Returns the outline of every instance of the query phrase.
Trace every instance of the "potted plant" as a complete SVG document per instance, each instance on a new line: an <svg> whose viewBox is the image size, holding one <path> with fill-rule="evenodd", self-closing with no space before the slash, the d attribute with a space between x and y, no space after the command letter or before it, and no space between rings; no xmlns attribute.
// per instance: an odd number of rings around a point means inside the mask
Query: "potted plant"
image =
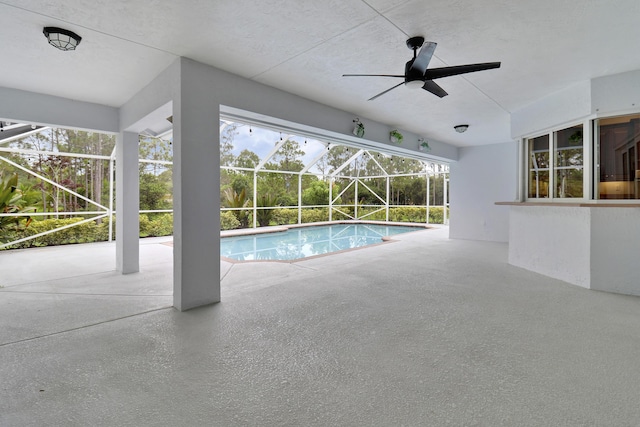
<svg viewBox="0 0 640 427"><path fill-rule="evenodd" d="M390 132L390 140L392 143L401 144L402 144L403 139L403 135L396 129L395 129Z"/></svg>
<svg viewBox="0 0 640 427"><path fill-rule="evenodd" d="M421 151L425 151L429 152L431 149L428 143L425 139L421 138L419 140L419 150Z"/></svg>
<svg viewBox="0 0 640 427"><path fill-rule="evenodd" d="M353 134L358 137L362 138L364 136L365 132L364 124L361 122L359 118L357 118L352 121L356 124L355 125L353 130Z"/></svg>

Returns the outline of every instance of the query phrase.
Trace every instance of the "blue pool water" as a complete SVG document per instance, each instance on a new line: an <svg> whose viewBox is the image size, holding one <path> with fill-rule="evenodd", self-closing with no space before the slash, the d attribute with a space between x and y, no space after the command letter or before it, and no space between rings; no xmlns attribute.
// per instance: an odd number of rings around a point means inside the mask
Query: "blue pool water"
<svg viewBox="0 0 640 427"><path fill-rule="evenodd" d="M290 260L302 258L370 245L382 242L382 237L414 231L423 230L423 228L408 226L394 226L371 224L334 224L329 225L294 228L280 232L228 237L221 238L221 256L241 261L258 260Z"/></svg>

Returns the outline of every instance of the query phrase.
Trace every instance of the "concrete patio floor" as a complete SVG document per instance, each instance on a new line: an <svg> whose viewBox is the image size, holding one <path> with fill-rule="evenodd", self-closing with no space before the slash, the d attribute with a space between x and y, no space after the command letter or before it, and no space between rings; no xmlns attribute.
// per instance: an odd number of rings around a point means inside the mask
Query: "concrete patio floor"
<svg viewBox="0 0 640 427"><path fill-rule="evenodd" d="M492 426L605 425L628 426L640 424L640 298L586 290L508 265L506 244L449 240L447 228L398 235L396 241L364 249L292 263L221 263L222 303L181 313L172 308L172 248L161 239L141 239L141 273L123 276L115 272L115 244L104 243L0 252L0 426L332 426L469 425Z"/></svg>

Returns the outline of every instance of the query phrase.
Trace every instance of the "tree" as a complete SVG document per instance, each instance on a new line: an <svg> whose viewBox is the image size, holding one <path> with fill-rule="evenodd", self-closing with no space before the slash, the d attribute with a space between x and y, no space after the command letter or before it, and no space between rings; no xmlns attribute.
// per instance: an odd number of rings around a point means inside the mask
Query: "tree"
<svg viewBox="0 0 640 427"><path fill-rule="evenodd" d="M165 180L151 173L147 173L140 175L140 210L161 210L170 208L167 200L168 191Z"/></svg>
<svg viewBox="0 0 640 427"><path fill-rule="evenodd" d="M328 182L321 180L314 181L303 191L302 198L303 205L311 206L316 205L329 205L329 197L330 195ZM334 184L333 187L333 197L335 198L338 194L340 189L338 185ZM336 203L340 204L341 200L337 200Z"/></svg>
<svg viewBox="0 0 640 427"><path fill-rule="evenodd" d="M233 144L235 135L240 134L237 130L238 125L235 123L228 124L224 124L221 121L221 127L224 126L221 132L220 137L220 166L232 166L234 162L235 157L233 153L234 146Z"/></svg>
<svg viewBox="0 0 640 427"><path fill-rule="evenodd" d="M231 187L235 192L239 194L242 192L248 193L252 191L252 184L249 179L245 174L241 173L234 173L232 178Z"/></svg>
<svg viewBox="0 0 640 427"><path fill-rule="evenodd" d="M147 137L141 136L139 142L139 158L141 159L158 161L171 162L173 161L172 142L159 138ZM170 165L165 165L157 163L152 163L140 162L139 166L141 174L147 172L157 175L163 172Z"/></svg>
<svg viewBox="0 0 640 427"><path fill-rule="evenodd" d="M279 204L283 206L297 205L298 201L298 174L294 173L275 173L261 172L259 175L259 193L268 192L275 196ZM301 171L304 167L302 157L306 153L300 147L298 142L287 139L271 159L273 161L265 164L265 169L295 172Z"/></svg>
<svg viewBox="0 0 640 427"><path fill-rule="evenodd" d="M284 143L272 158L273 161L277 162L278 169L284 171L291 171L296 172L301 171L304 167L301 157L305 155L305 153L300 147L298 142L287 139Z"/></svg>
<svg viewBox="0 0 640 427"><path fill-rule="evenodd" d="M270 221L273 215L273 209L256 209L256 217L257 221L261 227L270 225ZM263 207L275 207L277 204L277 199L269 193L261 195L258 199L258 206Z"/></svg>
<svg viewBox="0 0 640 427"><path fill-rule="evenodd" d="M258 155L250 150L244 148L240 153L235 160L235 166L238 167L250 169L255 169L258 164L260 163L260 159Z"/></svg>
<svg viewBox="0 0 640 427"><path fill-rule="evenodd" d="M322 159L317 162L317 166L320 171L325 175L330 173L334 171L344 164L354 153L345 146L334 146L327 150L326 155L322 157Z"/></svg>

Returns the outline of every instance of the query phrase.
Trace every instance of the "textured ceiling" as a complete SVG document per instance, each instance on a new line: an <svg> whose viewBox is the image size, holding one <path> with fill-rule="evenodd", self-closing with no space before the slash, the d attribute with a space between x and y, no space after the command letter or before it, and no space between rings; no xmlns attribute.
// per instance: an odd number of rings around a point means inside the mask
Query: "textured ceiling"
<svg viewBox="0 0 640 427"><path fill-rule="evenodd" d="M325 0L183 0L64 0L0 0L0 39L2 46L0 86L27 90L119 107L178 57L184 56L281 89L433 139L461 147L510 141L510 113L546 95L590 78L640 69L640 3L636 0L543 0L519 2L508 0ZM343 78L342 73L402 74L412 54L405 44L407 37L417 35L439 43L430 67L501 60L503 68L437 80L450 96L440 99L424 91L401 87L373 101L366 100L400 81L384 78ZM76 32L84 38L77 51L64 53L50 47L42 34L43 26L59 26ZM457 134L452 126L465 122L471 126L465 134Z"/></svg>

